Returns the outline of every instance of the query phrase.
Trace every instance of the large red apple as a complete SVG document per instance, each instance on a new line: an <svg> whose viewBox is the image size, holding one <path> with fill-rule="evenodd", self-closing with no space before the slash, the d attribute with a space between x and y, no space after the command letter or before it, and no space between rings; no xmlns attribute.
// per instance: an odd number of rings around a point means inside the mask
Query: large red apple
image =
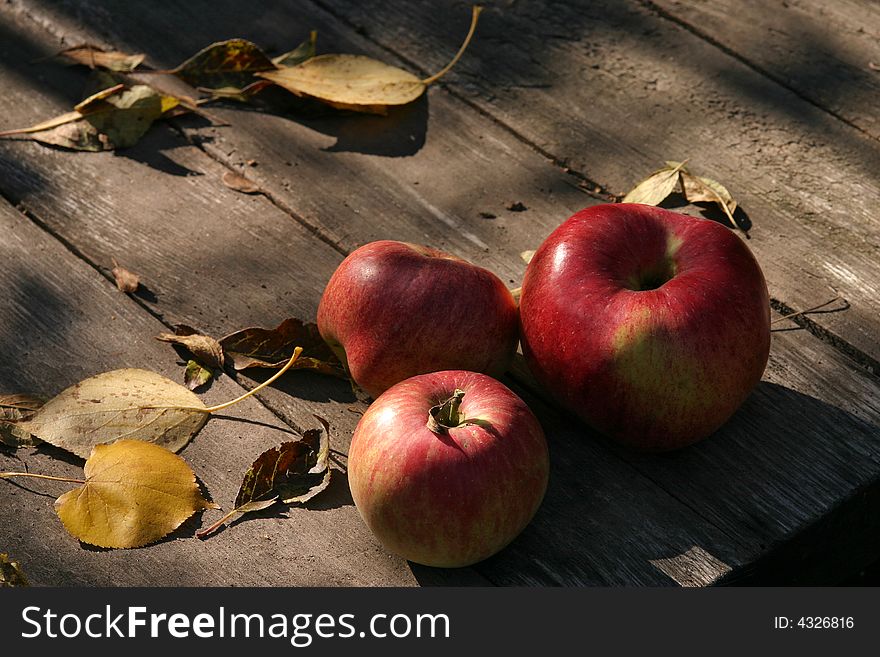
<svg viewBox="0 0 880 657"><path fill-rule="evenodd" d="M473 564L501 550L523 530L538 509L547 487L549 467L548 450L541 426L526 404L503 384L483 374L462 371L443 371L413 377L390 388L371 404L354 431L348 459L348 478L355 505L370 529L387 549L414 562L430 566L457 567Z"/></svg>
<svg viewBox="0 0 880 657"><path fill-rule="evenodd" d="M341 263L328 282L319 305L317 323L322 336L338 355L357 384L374 398L396 383L414 375L448 369L464 369L500 376L510 363L518 340L517 303L500 279L487 270L435 249L396 241L377 241L358 248Z"/></svg>
<svg viewBox="0 0 880 657"><path fill-rule="evenodd" d="M668 450L691 444L713 433L734 413L759 381L766 366L770 344L768 291L761 269L745 243L730 230L712 221L639 204L598 205L578 212L556 229L537 250L524 276L520 306L523 350L532 373L560 402L603 433L627 445L649 450Z"/></svg>

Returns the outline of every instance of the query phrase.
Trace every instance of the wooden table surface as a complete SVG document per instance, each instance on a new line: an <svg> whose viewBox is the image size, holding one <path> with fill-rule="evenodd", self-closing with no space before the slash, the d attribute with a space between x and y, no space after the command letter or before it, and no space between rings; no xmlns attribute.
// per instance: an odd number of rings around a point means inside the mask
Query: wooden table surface
<svg viewBox="0 0 880 657"><path fill-rule="evenodd" d="M268 509L201 542L192 534L219 512L197 516L160 544L136 550L98 551L68 536L52 509L64 487L50 482L0 485L0 549L19 561L33 583L47 585L682 585L841 582L880 557L880 93L880 6L848 1L621 0L518 2L487 2L474 42L457 68L416 103L383 116L265 112L229 103L209 109L226 127L192 115L156 124L136 147L113 153L75 153L26 141L0 140L0 391L52 394L90 375L119 367L147 367L179 380L183 374L174 351L153 337L181 322L218 336L249 325L273 326L290 315L313 321L324 283L345 255L367 241L389 238L431 244L488 267L515 288L526 268L519 252L534 248L573 211L619 196L667 159L688 159L692 170L725 183L753 221L749 243L767 275L774 315L805 309L840 293L842 311L809 314L776 324L765 378L730 422L706 442L670 455L645 455L617 448L553 405L519 368L505 380L531 404L545 427L551 450L551 486L536 519L509 548L470 569L421 568L384 551L361 522L347 489L344 455L362 407L344 382L296 371L228 413L252 421L212 420L182 453L219 504L229 506L254 455L313 423L313 412L330 419L340 456L329 491L304 507ZM423 75L438 70L453 55L468 25L469 4L454 1L320 0L250 3L8 0L0 4L0 129L21 127L66 111L81 99L88 72L35 60L86 41L145 54L151 67L169 69L206 44L235 36L248 38L277 54L318 30L318 52L362 52ZM81 460L43 448L0 451L0 467L67 476L80 474ZM114 257L141 275L148 291L131 297L117 291L109 274ZM259 379L222 376L203 397L210 402L232 399ZM250 197L225 188L220 178L228 170L244 172L266 192ZM506 210L513 201L527 206L523 213Z"/></svg>

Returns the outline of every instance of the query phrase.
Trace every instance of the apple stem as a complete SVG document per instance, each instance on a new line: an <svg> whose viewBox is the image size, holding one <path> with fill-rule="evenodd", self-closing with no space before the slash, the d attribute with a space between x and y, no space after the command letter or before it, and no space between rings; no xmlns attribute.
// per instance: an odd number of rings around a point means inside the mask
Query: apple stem
<svg viewBox="0 0 880 657"><path fill-rule="evenodd" d="M460 389L455 389L452 396L444 402L431 408L429 412L427 424L428 428L435 433L446 434L450 428L458 427L463 421L460 411L461 402L465 392Z"/></svg>

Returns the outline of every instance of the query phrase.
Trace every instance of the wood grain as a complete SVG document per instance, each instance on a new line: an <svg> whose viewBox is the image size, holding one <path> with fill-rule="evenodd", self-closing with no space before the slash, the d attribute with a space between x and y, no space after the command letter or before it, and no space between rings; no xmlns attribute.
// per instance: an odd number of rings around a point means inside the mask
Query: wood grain
<svg viewBox="0 0 880 657"><path fill-rule="evenodd" d="M880 8L877 4L850 0L823 1L819 0L778 0L773 2L714 0L699 2L684 2L680 0L651 0L651 4L661 9L666 15L731 52L768 76L876 138L880 138L880 117L876 111L877 99L880 94Z"/></svg>
<svg viewBox="0 0 880 657"><path fill-rule="evenodd" d="M216 130L183 123L183 131L216 159L212 160L167 129L156 128L139 147L119 156L69 154L30 144L2 144L1 189L91 263L100 263L120 247L135 260L126 262L162 293L142 304L166 321L186 321L216 332L255 322L273 324L280 290L296 290L295 299L284 307L312 313L323 285L317 282L350 247L381 235L431 242L487 265L513 281L523 271L518 252L535 245L560 219L559 208L573 209L589 201L569 177L501 127L436 88L422 109L425 143L395 156L364 147L333 150L331 140L351 119L356 121L344 139L382 133L382 123L360 123L361 117L324 117L306 122L236 110L217 110L234 125ZM814 566L836 553L833 570L815 577L838 577L880 550L862 534L872 530L870 511L878 476L877 383L834 350L802 332L776 334L768 378L732 423L706 444L666 459L648 459L617 450L571 419L521 391L538 410L550 436L554 476L549 497L532 527L506 551L478 568L492 582L508 584L703 584L744 579L779 567L762 567L787 550L798 553L801 565ZM61 3L61 10L89 7L90 28L119 44L147 44L154 62L170 64L191 38L156 40L151 34L186 34L173 26L195 20L198 4L151 12L138 21L114 5ZM343 435L355 425L358 410L344 386L302 374L261 398L291 423L302 423L309 409L325 413ZM13 95L4 108L12 119L27 121L33 106L60 108L78 80L74 72L46 72L50 85L32 86L24 72L26 57L52 48L45 38L23 24L14 33L33 35L3 75ZM247 171L276 201L239 196L217 184L224 164L238 165L253 157L259 164ZM375 53L380 50L321 12L298 10L303 20L317 16L320 33ZM473 215L474 200L522 200L530 210L487 220ZM199 22L195 29L208 40L231 35L235 12ZM278 4L246 28L257 42L278 33ZM45 24L57 34L84 34L80 17L55 13ZM828 530L808 540L810 528L835 526L845 513L854 521L846 541L831 540ZM634 136L614 146L639 153L642 146ZM392 119L394 125L412 126L411 118ZM202 176L172 176L174 172L198 171ZM151 179L143 189L131 182ZM192 276L189 261L202 268ZM321 230L319 240L307 228Z"/></svg>

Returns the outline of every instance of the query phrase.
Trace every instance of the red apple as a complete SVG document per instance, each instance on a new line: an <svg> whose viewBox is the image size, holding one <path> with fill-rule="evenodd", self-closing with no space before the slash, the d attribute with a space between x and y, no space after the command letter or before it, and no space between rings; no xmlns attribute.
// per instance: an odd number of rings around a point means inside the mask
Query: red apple
<svg viewBox="0 0 880 657"><path fill-rule="evenodd" d="M443 371L413 377L390 388L371 404L354 431L348 459L348 478L355 505L369 528L387 549L414 562L430 566L457 567L473 564L501 550L525 528L539 507L547 486L549 465L547 445L540 424L525 403L502 383L483 374L462 371Z"/></svg>
<svg viewBox="0 0 880 657"><path fill-rule="evenodd" d="M431 248L394 241L377 241L358 248L341 263L330 279L320 302L317 320L320 333L346 366L353 380L374 398L394 384L417 374L450 369L464 369L500 376L508 366L518 340L517 307L512 295L499 278L487 270L453 256Z"/></svg>
<svg viewBox="0 0 880 657"><path fill-rule="evenodd" d="M760 267L743 240L716 222L639 204L610 204L591 207L575 214L555 230L534 254L524 277L520 306L523 350L532 373L557 400L600 431L628 446L657 451L679 448L709 436L733 414L760 379L767 362L770 341L768 290Z"/></svg>

